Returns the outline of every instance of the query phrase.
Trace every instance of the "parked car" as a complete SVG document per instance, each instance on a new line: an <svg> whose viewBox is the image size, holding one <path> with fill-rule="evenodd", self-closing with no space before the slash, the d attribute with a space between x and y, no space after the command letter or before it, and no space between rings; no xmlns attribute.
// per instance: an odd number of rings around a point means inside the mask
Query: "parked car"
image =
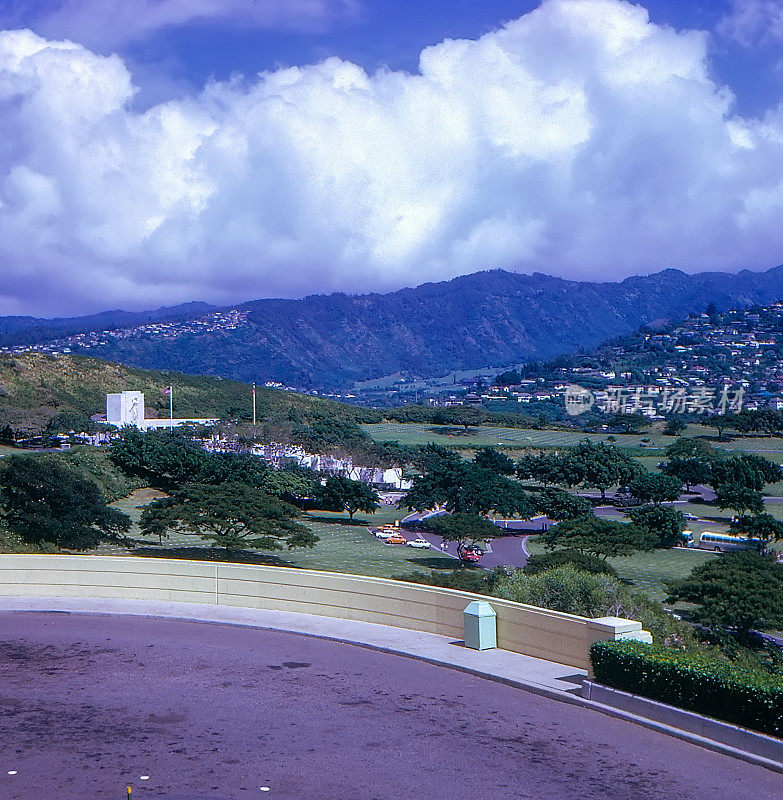
<svg viewBox="0 0 783 800"><path fill-rule="evenodd" d="M403 545L407 544L407 540L403 536L399 535L394 535L384 539L384 543L387 544L399 545Z"/></svg>
<svg viewBox="0 0 783 800"><path fill-rule="evenodd" d="M465 562L474 563L479 561L483 553L483 552L479 547L467 546L458 551L459 559Z"/></svg>
<svg viewBox="0 0 783 800"><path fill-rule="evenodd" d="M398 537L402 534L397 530L388 530L380 529L375 531L374 535L378 538L384 540L388 540L389 538Z"/></svg>
<svg viewBox="0 0 783 800"><path fill-rule="evenodd" d="M408 540L406 545L416 548L420 548L425 549L430 547L430 543L426 539L420 538L415 538L417 539Z"/></svg>
<svg viewBox="0 0 783 800"><path fill-rule="evenodd" d="M691 513L684 513L684 518L687 520L692 521L696 521L700 518L698 516Z"/></svg>

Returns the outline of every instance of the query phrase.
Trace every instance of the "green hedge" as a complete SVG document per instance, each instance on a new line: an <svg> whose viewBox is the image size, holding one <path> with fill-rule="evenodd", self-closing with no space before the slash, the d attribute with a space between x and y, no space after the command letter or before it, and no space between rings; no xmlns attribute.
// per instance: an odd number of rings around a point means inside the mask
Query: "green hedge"
<svg viewBox="0 0 783 800"><path fill-rule="evenodd" d="M700 654L632 641L597 642L591 647L590 656L596 680L601 684L775 736L783 736L783 676L740 669L728 661Z"/></svg>

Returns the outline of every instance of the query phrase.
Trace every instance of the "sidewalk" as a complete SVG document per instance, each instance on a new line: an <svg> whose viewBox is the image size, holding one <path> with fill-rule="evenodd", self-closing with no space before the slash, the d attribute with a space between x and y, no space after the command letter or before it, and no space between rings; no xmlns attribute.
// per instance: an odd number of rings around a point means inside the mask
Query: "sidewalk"
<svg viewBox="0 0 783 800"><path fill-rule="evenodd" d="M576 668L499 649L480 651L465 648L462 642L448 637L377 624L300 613L195 604L106 599L34 598L0 597L0 611L56 611L80 613L123 614L161 617L265 628L330 639L417 659L467 672L544 694L566 695L576 700L587 672Z"/></svg>

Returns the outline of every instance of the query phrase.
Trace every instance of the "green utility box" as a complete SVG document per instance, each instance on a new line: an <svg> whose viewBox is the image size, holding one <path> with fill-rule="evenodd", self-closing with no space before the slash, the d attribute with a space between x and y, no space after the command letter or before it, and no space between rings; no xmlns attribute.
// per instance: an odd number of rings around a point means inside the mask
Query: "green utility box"
<svg viewBox="0 0 783 800"><path fill-rule="evenodd" d="M497 648L496 622L496 613L490 604L484 601L473 601L464 609L464 630L465 646L472 649L483 650Z"/></svg>

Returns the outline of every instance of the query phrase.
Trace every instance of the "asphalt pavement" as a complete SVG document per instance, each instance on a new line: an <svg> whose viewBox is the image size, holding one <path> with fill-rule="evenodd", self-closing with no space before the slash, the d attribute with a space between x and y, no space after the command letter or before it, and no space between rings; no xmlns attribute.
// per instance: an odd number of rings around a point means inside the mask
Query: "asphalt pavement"
<svg viewBox="0 0 783 800"><path fill-rule="evenodd" d="M322 638L242 626L158 618L72 613L4 612L0 616L0 796L5 800L40 798L121 798L131 784L134 800L237 800L241 798L389 800L413 796L436 800L674 800L776 800L783 795L782 775L576 704L567 703L454 669Z"/></svg>

